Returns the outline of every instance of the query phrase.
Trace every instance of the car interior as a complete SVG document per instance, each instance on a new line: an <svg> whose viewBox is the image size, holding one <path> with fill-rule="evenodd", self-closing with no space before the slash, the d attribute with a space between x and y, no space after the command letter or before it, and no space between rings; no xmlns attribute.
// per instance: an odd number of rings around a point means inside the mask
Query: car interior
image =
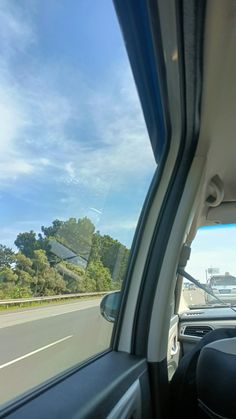
<svg viewBox="0 0 236 419"><path fill-rule="evenodd" d="M198 144L195 155L197 159L205 156L205 162L203 168L203 177L200 183L200 195L190 227L186 236L185 243L190 246L199 227L216 224L235 224L235 210L234 138L235 124L232 109L232 105L235 98L235 84L232 79L235 65L235 54L230 51L230 46L235 38L235 27L232 23L235 16L235 5L231 3L209 2L207 6L205 26L204 46L203 83L201 119L201 126ZM232 394L228 386L219 392L219 382L223 387L232 384L232 379L234 375L235 349L235 310L228 308L206 308L181 313L179 320L179 340L181 347L182 355L188 354L183 360L189 362L188 366L181 362L173 379L175 392L180 391L184 381L186 386L175 407L180 405L181 396L183 402L187 404L194 392L196 401L198 400L203 417L235 417L236 408ZM194 365L194 355L199 350L199 360ZM181 378L177 376L181 368L185 369ZM195 380L196 387L195 391L191 386ZM188 414L182 412L182 417L188 417ZM192 370L187 372L188 367Z"/></svg>
<svg viewBox="0 0 236 419"><path fill-rule="evenodd" d="M111 349L38 387L3 408L0 417L12 419L49 418L107 418L112 419L167 418L236 418L236 401L234 395L236 367L236 310L229 306L223 307L200 308L188 310L181 303L184 278L178 271L181 267L188 273L188 262L191 258L191 246L200 227L236 224L236 181L235 166L236 144L235 138L236 128L235 106L236 100L236 4L235 0L179 1L124 1L115 0L114 4L125 42L155 156L162 155L145 203L135 235L127 275L119 300L113 296L114 306L109 302L111 311L107 315L104 299L100 309L105 320L114 323Z"/></svg>

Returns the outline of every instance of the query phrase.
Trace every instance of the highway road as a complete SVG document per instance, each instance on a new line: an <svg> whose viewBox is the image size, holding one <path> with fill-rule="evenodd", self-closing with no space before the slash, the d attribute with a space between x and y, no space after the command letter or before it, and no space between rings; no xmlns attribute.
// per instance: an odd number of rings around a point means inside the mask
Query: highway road
<svg viewBox="0 0 236 419"><path fill-rule="evenodd" d="M204 292L203 290L196 288L192 290L188 290L184 289L183 292L183 296L187 306L201 305L205 305L206 304Z"/></svg>
<svg viewBox="0 0 236 419"><path fill-rule="evenodd" d="M0 405L5 403L84 360L108 348L113 326L101 317L99 309L101 298L87 301L83 300L71 303L55 304L38 308L24 309L0 314ZM183 310L187 309L187 304L204 304L204 293L200 290L183 290Z"/></svg>
<svg viewBox="0 0 236 419"><path fill-rule="evenodd" d="M3 404L27 391L95 354L107 349L109 346L112 329L112 325L102 318L99 311L99 305L101 298L88 301L83 300L77 302L61 304L38 308L24 309L0 314L0 403Z"/></svg>

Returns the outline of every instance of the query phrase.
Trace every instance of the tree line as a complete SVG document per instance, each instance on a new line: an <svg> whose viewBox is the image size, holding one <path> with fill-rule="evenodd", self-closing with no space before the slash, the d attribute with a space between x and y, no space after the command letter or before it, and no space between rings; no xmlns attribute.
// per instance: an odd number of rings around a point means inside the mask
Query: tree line
<svg viewBox="0 0 236 419"><path fill-rule="evenodd" d="M101 235L99 231L95 231L95 226L89 218L85 217L79 219L73 218L63 221L55 219L50 226L42 226L40 234L36 234L33 230L18 234L14 243L17 248L17 252L0 243L0 299L55 295L80 292L91 292L119 289L124 278L129 256L129 249L121 243L108 235Z"/></svg>

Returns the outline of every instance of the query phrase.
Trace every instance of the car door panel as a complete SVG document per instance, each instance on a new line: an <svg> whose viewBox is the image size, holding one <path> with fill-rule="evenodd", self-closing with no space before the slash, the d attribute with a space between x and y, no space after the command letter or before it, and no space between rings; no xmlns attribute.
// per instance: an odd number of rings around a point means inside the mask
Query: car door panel
<svg viewBox="0 0 236 419"><path fill-rule="evenodd" d="M50 392L48 387L43 388L39 391L27 396L3 411L1 417L6 417L12 419L41 418L48 419L54 417L58 419L63 418L102 418L109 417L110 419L118 417L130 419L130 418L151 417L149 398L148 381L147 377L148 373L146 360L122 353L118 353L113 351L100 357L99 359L70 374L69 376L54 382L51 386ZM145 403L141 403L144 398Z"/></svg>
<svg viewBox="0 0 236 419"><path fill-rule="evenodd" d="M172 317L170 326L168 344L167 360L168 374L168 378L170 381L178 365L180 354L180 345L178 337L178 327L179 319L177 315L176 315Z"/></svg>

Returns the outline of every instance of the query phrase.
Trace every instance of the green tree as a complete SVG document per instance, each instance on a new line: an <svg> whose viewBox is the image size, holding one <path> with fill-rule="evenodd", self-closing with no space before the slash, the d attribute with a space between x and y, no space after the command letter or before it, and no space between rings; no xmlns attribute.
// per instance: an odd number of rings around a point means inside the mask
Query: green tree
<svg viewBox="0 0 236 419"><path fill-rule="evenodd" d="M33 258L34 254L32 253L36 250L44 250L48 255L50 251L50 246L49 241L47 238L43 238L41 234L40 235L39 233L37 238L36 233L32 230L29 232L19 233L14 243L17 247L21 253L23 253L26 257L31 258Z"/></svg>
<svg viewBox="0 0 236 419"><path fill-rule="evenodd" d="M119 255L119 269L116 277L115 280L121 283L124 279L126 274L129 258L130 252L131 251L124 246L124 245L121 245Z"/></svg>
<svg viewBox="0 0 236 419"><path fill-rule="evenodd" d="M84 283L85 271L80 267L67 262L62 262L57 265L56 269L63 277L65 281L68 293L69 292L74 293L79 292L83 292L84 290Z"/></svg>
<svg viewBox="0 0 236 419"><path fill-rule="evenodd" d="M100 259L104 266L108 268L112 277L114 281L123 281L125 273L128 261L129 254L129 250L117 240L114 239L108 235L101 236L100 255Z"/></svg>
<svg viewBox="0 0 236 419"><path fill-rule="evenodd" d="M0 269L0 283L4 283L3 282L7 283L11 283L15 284L18 278L17 274L12 270L12 268L7 267Z"/></svg>
<svg viewBox="0 0 236 419"><path fill-rule="evenodd" d="M79 284L79 292L96 292L96 281L87 275L85 275L84 278L82 278Z"/></svg>
<svg viewBox="0 0 236 419"><path fill-rule="evenodd" d="M44 250L40 249L41 250L34 250L33 253L32 264L34 271L34 277L32 283L33 281L34 287L34 295L39 295L37 294L43 295L43 291L45 287L45 277L46 273L50 266L47 258L46 253Z"/></svg>
<svg viewBox="0 0 236 419"><path fill-rule="evenodd" d="M68 292L98 291L112 289L117 289L121 286L126 270L130 251L121 243L108 235L102 236L99 231L95 232L95 226L89 218L85 217L79 219L73 218L63 221L57 219L53 221L51 225L41 227L42 233L37 235L33 230L18 234L15 243L20 252L16 254L4 245L0 245L0 294L9 296L26 294L45 295ZM79 256L88 261L87 271L74 264L78 259L67 260L62 260L64 256L56 255L52 252L52 240L59 242Z"/></svg>
<svg viewBox="0 0 236 419"><path fill-rule="evenodd" d="M33 255L32 264L36 274L44 273L50 266L50 265L47 258L46 253L44 250L40 249L39 250L35 250L33 251Z"/></svg>
<svg viewBox="0 0 236 419"><path fill-rule="evenodd" d="M93 236L92 247L89 262L96 261L101 261L104 266L108 268L112 277L113 281L122 282L124 278L126 271L128 262L129 254L129 250L122 244L108 235L101 236L99 232L96 232Z"/></svg>
<svg viewBox="0 0 236 419"><path fill-rule="evenodd" d="M31 259L26 257L23 253L19 252L15 255L15 259L16 261L14 271L17 275L17 281L18 291L16 291L18 297L24 296L24 297L32 295L32 283L34 272L33 268L32 267L33 263Z"/></svg>
<svg viewBox="0 0 236 419"><path fill-rule="evenodd" d="M4 245L0 244L0 268L7 267L11 267L12 264L15 260L15 253L9 248Z"/></svg>
<svg viewBox="0 0 236 419"><path fill-rule="evenodd" d="M97 232L93 234L92 241L91 250L89 258L89 262L96 261L100 261L101 259L102 241L102 236L101 236L99 231L97 231Z"/></svg>
<svg viewBox="0 0 236 419"><path fill-rule="evenodd" d="M99 261L95 262L91 262L88 266L87 270L86 271L86 276L87 280L91 280L95 282L95 287L94 291L102 291L109 290L111 287L111 276L108 268L104 267L102 263Z"/></svg>
<svg viewBox="0 0 236 419"><path fill-rule="evenodd" d="M37 248L37 244L36 233L32 230L29 232L19 233L14 243L21 253L23 253L26 257L31 258L33 257L33 253Z"/></svg>
<svg viewBox="0 0 236 419"><path fill-rule="evenodd" d="M52 226L47 227L43 226L41 228L42 231L47 238L56 237L58 232L62 226L63 226L64 222L57 219L52 222Z"/></svg>
<svg viewBox="0 0 236 419"><path fill-rule="evenodd" d="M29 274L33 274L34 271L33 271L32 267L33 263L31 259L25 256L22 252L18 252L15 256L16 261L16 265L15 269L18 270L22 270L29 273Z"/></svg>
<svg viewBox="0 0 236 419"><path fill-rule="evenodd" d="M27 287L29 292L30 295L31 293L31 288L33 283L33 279L31 275L27 272L22 270L18 270L17 273L18 278L17 283L20 287Z"/></svg>
<svg viewBox="0 0 236 419"><path fill-rule="evenodd" d="M5 267L1 269L0 270L0 298L16 298L15 296L17 295L16 290L17 292L17 287L16 282L17 284L18 277L16 273L14 273L13 269L9 267Z"/></svg>
<svg viewBox="0 0 236 419"><path fill-rule="evenodd" d="M67 289L66 284L61 275L53 268L48 268L44 273L44 274L39 277L39 283L41 284L40 295L57 295L66 293Z"/></svg>
<svg viewBox="0 0 236 419"><path fill-rule="evenodd" d="M33 260L33 266L35 273L35 275L32 281L34 285L34 295L49 295L60 294L66 292L66 284L62 277L55 269L51 267L48 261L47 256L45 251L41 249L33 251L34 256L32 262Z"/></svg>
<svg viewBox="0 0 236 419"><path fill-rule="evenodd" d="M59 242L63 244L75 253L80 256L87 260L88 260L91 249L92 244L93 234L95 230L95 227L89 218L85 217L81 219L71 218L64 222L59 220L55 220L52 222L52 226L46 227L42 226L42 231L47 238L56 238Z"/></svg>

